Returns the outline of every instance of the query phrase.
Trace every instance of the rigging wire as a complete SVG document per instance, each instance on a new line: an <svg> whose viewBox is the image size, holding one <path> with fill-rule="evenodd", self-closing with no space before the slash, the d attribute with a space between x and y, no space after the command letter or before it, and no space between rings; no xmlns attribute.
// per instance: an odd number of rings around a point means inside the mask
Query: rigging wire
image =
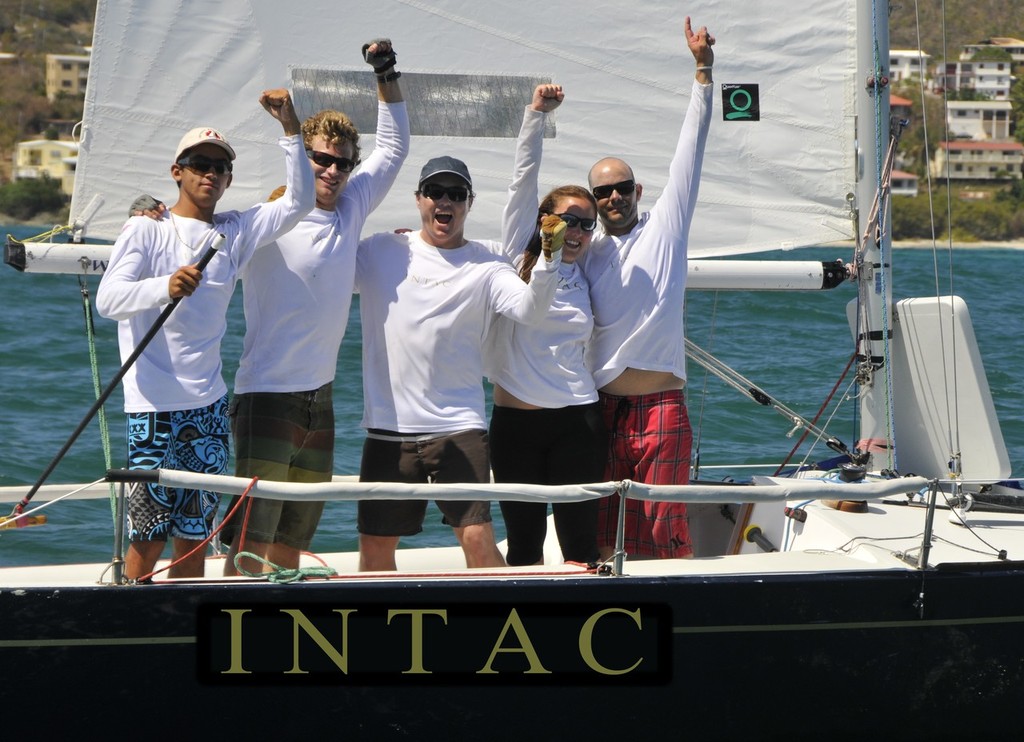
<svg viewBox="0 0 1024 742"><path fill-rule="evenodd" d="M947 342L947 330L940 317L938 325L941 356L946 358L948 341L951 364L942 363L943 389L952 389L953 395L946 395L945 407L948 455L951 476L959 477L962 471L960 437L959 410L957 405L950 405L949 397L956 399L958 395L957 360L958 348L954 331L956 319L955 308L951 303L949 321L949 337ZM935 295L937 302L942 295L940 280L939 257L933 189L932 171L929 165L931 148L926 101L925 81L922 76L918 83L924 145L922 153L926 181ZM947 150L944 173L937 174L944 179L946 203L946 232L947 278L949 285L949 297L954 295L954 273L952 239L952 206L950 180L949 155ZM952 140L949 125L947 84L943 78L942 111L943 142L948 142ZM917 43L921 64L924 70L919 2L915 0L914 6ZM942 36L942 59L946 59L948 49L946 33L946 10L944 0L940 5L940 21Z"/></svg>
<svg viewBox="0 0 1024 742"><path fill-rule="evenodd" d="M84 275L78 275L79 288L83 303L83 309L86 335L87 339L94 394L98 400L102 393L102 385L100 379L98 356L97 352L95 326L87 280ZM99 426L102 449L106 469L113 468L109 424L106 414L105 407L101 404L97 412L97 421ZM109 501L112 519L116 520L116 501L117 495L114 483L109 482Z"/></svg>
<svg viewBox="0 0 1024 742"><path fill-rule="evenodd" d="M813 432L818 440L826 439L828 445L835 451L849 455L847 447L839 440L832 436L828 436L826 432L770 395L730 366L693 343L689 338L685 338L684 342L688 358L715 375L733 389L760 405L770 407L788 420L793 427L788 436L792 436L801 427Z"/></svg>
<svg viewBox="0 0 1024 742"><path fill-rule="evenodd" d="M700 406L696 424L693 428L693 437L691 459L691 479L699 479L700 463L700 452L704 415L706 405L709 379L711 374L710 369L706 368L700 398ZM709 348L713 347L715 333L719 292L715 291L710 315L709 332L707 343Z"/></svg>
<svg viewBox="0 0 1024 742"><path fill-rule="evenodd" d="M811 426L816 426L819 419L852 366L857 356L856 351L851 357L832 389L826 397L815 416L810 422L810 426L805 427L804 431L789 453L778 467L773 476L779 476L790 460L811 431ZM806 463L806 456L804 460Z"/></svg>

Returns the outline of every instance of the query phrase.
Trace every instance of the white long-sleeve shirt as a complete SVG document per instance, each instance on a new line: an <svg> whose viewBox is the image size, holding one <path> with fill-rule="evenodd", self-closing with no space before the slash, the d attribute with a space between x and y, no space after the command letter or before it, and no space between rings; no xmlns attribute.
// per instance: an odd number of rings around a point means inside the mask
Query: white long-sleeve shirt
<svg viewBox="0 0 1024 742"><path fill-rule="evenodd" d="M539 260L529 285L522 281L509 262L484 243L469 241L459 248L443 249L424 242L417 233L378 233L361 241L357 257L356 287L359 292L363 335L364 427L414 434L443 433L486 428L485 397L483 387L483 342L496 314L501 314L518 322L533 323L544 319L557 286L559 260Z"/></svg>
<svg viewBox="0 0 1024 742"><path fill-rule="evenodd" d="M202 281L193 295L183 298L124 377L125 412L166 411L192 409L211 404L227 392L222 376L220 344L226 329L226 312L239 271L258 249L294 227L316 202L313 175L299 135L279 138L278 142L286 152L287 194L277 201L259 204L247 210L216 213L212 223L170 215L160 221L141 216L129 219L114 245L111 258L97 291L97 308L102 317L117 320L121 362L125 362L170 302L169 279L180 267L196 263L218 232L227 238L204 271Z"/></svg>
<svg viewBox="0 0 1024 742"><path fill-rule="evenodd" d="M589 250L579 262L589 282L595 324L589 355L597 387L601 388L613 381L627 368L670 372L682 379L686 379L684 333L684 295L687 272L687 252L688 234L697 197L704 149L710 124L714 86L695 82L664 190L650 211L641 215L639 222L630 233L618 237L596 232Z"/></svg>
<svg viewBox="0 0 1024 742"><path fill-rule="evenodd" d="M598 397L593 377L586 365L586 349L593 327L589 286L577 264L562 264L559 269L558 284L551 307L542 320L534 325L521 324L503 317L497 318L487 339L485 363L488 378L518 399L543 408L557 408L595 402ZM516 267L520 264L525 250L536 229L539 197L538 179L543 143L545 114L527 106L517 143L515 166L503 215L503 245L505 253Z"/></svg>
<svg viewBox="0 0 1024 742"><path fill-rule="evenodd" d="M394 182L409 150L409 122L405 103L379 103L375 148L345 187L333 212L316 208L292 230L255 254L242 273L246 327L241 359L235 379L235 393L309 391L335 379L338 353L347 324L355 277L356 253L361 230L369 214L381 203Z"/></svg>

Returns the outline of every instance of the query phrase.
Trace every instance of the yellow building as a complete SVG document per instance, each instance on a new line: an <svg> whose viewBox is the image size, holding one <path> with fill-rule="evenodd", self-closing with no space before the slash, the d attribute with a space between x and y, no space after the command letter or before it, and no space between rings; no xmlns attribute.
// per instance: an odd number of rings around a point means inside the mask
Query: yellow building
<svg viewBox="0 0 1024 742"><path fill-rule="evenodd" d="M69 196L73 193L75 172L77 162L78 146L77 142L50 140L34 140L17 143L15 151L14 179L38 178L47 176L60 182L62 192Z"/></svg>
<svg viewBox="0 0 1024 742"><path fill-rule="evenodd" d="M55 100L60 92L73 96L84 96L87 82L90 62L90 55L72 55L46 54L46 95L51 102Z"/></svg>

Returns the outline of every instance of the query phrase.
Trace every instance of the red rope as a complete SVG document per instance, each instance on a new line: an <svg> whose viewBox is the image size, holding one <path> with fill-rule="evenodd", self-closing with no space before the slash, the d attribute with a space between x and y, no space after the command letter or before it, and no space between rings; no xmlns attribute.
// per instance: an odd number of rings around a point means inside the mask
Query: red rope
<svg viewBox="0 0 1024 742"><path fill-rule="evenodd" d="M228 513L220 524L206 538L201 541L190 551L177 559L172 561L164 567L141 577L137 578L137 582L143 582L151 579L156 575L168 570L172 567L191 556L200 549L205 548L212 539L219 534L231 519L243 502L251 503L250 491L258 481L258 477L253 477L251 481L241 495L238 502ZM248 507L246 513L246 520L248 517Z"/></svg>
<svg viewBox="0 0 1024 742"><path fill-rule="evenodd" d="M811 422L812 426L816 425L820 417L826 408L850 369L857 356L857 352L854 352L841 375L823 402L817 413ZM775 472L773 476L778 476L785 467L806 438L810 431L810 427L805 427L803 433L790 452Z"/></svg>

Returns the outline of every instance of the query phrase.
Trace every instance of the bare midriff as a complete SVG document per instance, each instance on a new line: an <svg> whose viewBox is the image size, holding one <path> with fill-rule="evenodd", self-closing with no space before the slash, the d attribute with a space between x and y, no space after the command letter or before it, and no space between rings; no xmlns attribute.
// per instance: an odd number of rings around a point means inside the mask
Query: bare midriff
<svg viewBox="0 0 1024 742"><path fill-rule="evenodd" d="M656 371L627 368L617 377L598 391L603 393L616 396L634 396L681 389L685 386L685 380L679 378L670 372Z"/></svg>
<svg viewBox="0 0 1024 742"><path fill-rule="evenodd" d="M493 385L493 401L496 406L526 410L536 410L544 408L523 401L497 385Z"/></svg>

